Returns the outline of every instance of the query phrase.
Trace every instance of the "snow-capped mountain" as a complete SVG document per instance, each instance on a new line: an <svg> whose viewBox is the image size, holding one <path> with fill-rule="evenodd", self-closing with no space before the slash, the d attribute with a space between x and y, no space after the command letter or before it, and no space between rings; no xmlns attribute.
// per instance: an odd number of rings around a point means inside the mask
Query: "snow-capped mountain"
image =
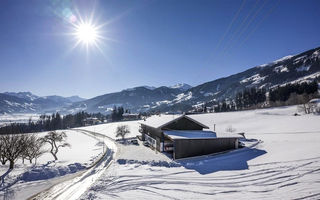
<svg viewBox="0 0 320 200"><path fill-rule="evenodd" d="M77 96L67 97L63 97L54 95L50 96L40 97L29 92L17 92L19 93L11 92L6 92L4 93L0 93L0 113L25 113L54 112L65 106L69 106L73 103L86 100Z"/></svg>
<svg viewBox="0 0 320 200"><path fill-rule="evenodd" d="M74 103L77 102L83 101L87 99L83 98L82 98L76 95L68 97L65 98L67 99Z"/></svg>
<svg viewBox="0 0 320 200"><path fill-rule="evenodd" d="M235 96L237 92L244 90L246 88L254 87L263 88L261 87L270 88L279 85L290 83L316 80L320 80L320 48L316 48L297 55L290 55L269 63L257 66L240 73L208 82L192 87L186 84L178 84L174 86L148 89L146 86L133 88L129 90L124 90L120 92L103 95L81 102L72 105L66 110L73 111L85 110L91 112L111 112L113 105L121 105L128 109L135 111L157 110L162 111L176 111L180 110L185 111L190 109L195 105L214 100L221 100L225 98L231 98Z"/></svg>
<svg viewBox="0 0 320 200"><path fill-rule="evenodd" d="M182 91L185 91L193 87L185 83L181 83L179 84L175 84L177 85L170 86L170 88L179 89Z"/></svg>
<svg viewBox="0 0 320 200"><path fill-rule="evenodd" d="M3 94L5 94L13 96L24 99L32 101L38 98L39 98L39 97L35 95L30 92L17 92L19 93L11 92L6 92Z"/></svg>
<svg viewBox="0 0 320 200"><path fill-rule="evenodd" d="M142 86L141 87L137 87L129 89L123 90L120 92L111 93L103 95L84 101L72 104L72 106L65 108L65 112L77 112L83 110L90 112L100 112L105 113L111 111L114 105L118 106L122 106L133 111L142 111L149 110L151 107L160 105L162 100L173 100L182 91L179 89L166 87L164 86L157 88L153 89L153 88L149 89L148 87Z"/></svg>
<svg viewBox="0 0 320 200"><path fill-rule="evenodd" d="M77 97L68 97L68 98L57 96L38 97L29 92L13 93L0 93L0 113L7 112L29 112L58 111L68 113L72 113L80 111L107 113L111 111L114 105L118 106L122 106L134 112L141 112L150 110L169 111L184 111L189 110L195 105L214 100L220 100L234 97L238 92L250 87L265 88L270 88L289 83L306 82L316 80L320 81L320 47L295 55L287 56L272 62L254 67L242 72L226 77L215 80L193 87L187 84L179 84L167 87L163 86L158 88L147 86L136 87L123 90L119 92L111 93L95 97L87 100Z"/></svg>

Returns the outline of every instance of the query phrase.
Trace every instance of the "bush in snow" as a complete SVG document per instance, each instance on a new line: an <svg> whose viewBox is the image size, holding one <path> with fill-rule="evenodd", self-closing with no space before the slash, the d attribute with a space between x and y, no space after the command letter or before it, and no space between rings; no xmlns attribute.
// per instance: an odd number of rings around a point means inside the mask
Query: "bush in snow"
<svg viewBox="0 0 320 200"><path fill-rule="evenodd" d="M68 147L72 146L68 143L66 141L67 136L65 132L60 132L52 131L42 138L42 140L43 142L48 143L51 145L50 153L52 154L55 160L58 160L57 154L59 150L60 147Z"/></svg>
<svg viewBox="0 0 320 200"><path fill-rule="evenodd" d="M119 125L117 128L116 133L116 137L122 137L122 139L123 141L125 137L129 132L130 134L130 131L128 125Z"/></svg>

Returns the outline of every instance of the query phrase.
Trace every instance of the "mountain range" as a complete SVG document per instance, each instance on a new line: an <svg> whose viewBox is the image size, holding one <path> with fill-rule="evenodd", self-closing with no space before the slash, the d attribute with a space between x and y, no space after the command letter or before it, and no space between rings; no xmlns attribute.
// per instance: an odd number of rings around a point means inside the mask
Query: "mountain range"
<svg viewBox="0 0 320 200"><path fill-rule="evenodd" d="M40 97L29 92L17 92L19 93L11 92L6 92L4 93L0 93L0 113L38 113L55 112L59 110L64 107L70 106L74 103L86 100L78 96L65 97L53 95L49 96Z"/></svg>
<svg viewBox="0 0 320 200"><path fill-rule="evenodd" d="M315 80L320 80L320 47L295 55L287 56L272 62L254 67L242 72L226 77L207 82L194 87L187 84L179 84L172 86L153 87L149 86L144 86L126 89L119 92L111 93L106 94L89 99L83 99L77 96L69 97L53 96L39 97L29 92L9 93L11 92L0 93L0 113L31 112L53 112L58 111L64 113L74 113L80 111L109 113L114 106L121 106L134 112L139 112L151 110L168 111L185 111L190 109L205 102L216 101L234 97L238 92L250 87L265 88L267 89L291 83L309 82Z"/></svg>

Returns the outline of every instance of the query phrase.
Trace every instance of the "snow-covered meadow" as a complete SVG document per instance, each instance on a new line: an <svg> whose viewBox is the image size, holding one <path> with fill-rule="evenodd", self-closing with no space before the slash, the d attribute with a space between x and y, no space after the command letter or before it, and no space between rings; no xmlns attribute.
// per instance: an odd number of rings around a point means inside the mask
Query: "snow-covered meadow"
<svg viewBox="0 0 320 200"><path fill-rule="evenodd" d="M27 113L20 114L20 113L13 114L7 113L3 114L0 114L0 127L3 126L7 124L14 123L26 123L31 119L33 121L34 121L38 120L40 115L39 114Z"/></svg>
<svg viewBox="0 0 320 200"><path fill-rule="evenodd" d="M9 199L23 199L54 184L55 186L38 195L35 199L153 199L232 199L319 199L320 175L320 116L311 114L294 116L297 111L297 106L285 107L235 112L192 115L191 117L209 126L210 130L216 129L217 134L224 134L230 126L237 132L244 132L248 140L247 144L254 144L249 148L244 148L221 154L173 161L169 156L162 153L156 152L142 145L125 145L115 142L116 136L115 132L118 125L128 125L131 132L126 136L130 138L139 135L139 126L142 121L136 121L118 122L78 128L74 130L67 130L68 136L68 142L72 145L71 149L66 148L61 150L59 162L53 164L54 169L64 168L75 163L80 163L80 166L90 166L92 162L101 156L102 152L101 140L103 139L109 148L101 161L94 167L87 171L83 170L81 172L49 179L36 181L20 181L11 187L8 194ZM32 171L28 166L18 163L15 174L22 174L26 171ZM46 162L52 159L48 153L39 159L40 166L44 166ZM97 136L93 139L91 131L108 137ZM1 168L3 172L7 168Z"/></svg>
<svg viewBox="0 0 320 200"><path fill-rule="evenodd" d="M239 149L225 154L173 161L162 154L152 151L141 145L137 147L127 147L123 145L116 160L105 172L89 189L81 198L86 199L193 199L229 199L233 198L240 199L319 199L320 177L320 116L314 115L293 116L298 111L296 106L236 112L193 115L191 116L213 129L215 123L217 132L223 132L231 125L238 132L245 132L247 138L261 140L258 144L251 148ZM115 123L89 127L85 129L94 130L113 138ZM137 122L120 122L129 125L133 131L138 127ZM147 149L144 154L139 155L142 149ZM130 159L130 155L135 157Z"/></svg>
<svg viewBox="0 0 320 200"><path fill-rule="evenodd" d="M67 135L67 142L70 143L71 147L60 148L58 154L58 161L54 161L54 157L48 152L42 155L37 161L36 165L30 163L26 160L24 165L20 159L17 162L14 169L7 175L3 176L4 179L0 186L0 198L3 197L9 199L24 199L44 190L66 178L66 176L73 176L74 173L83 171L92 165L103 155L103 143L96 138L93 137L87 133L79 131L69 130L64 131ZM0 168L0 172L1 176L8 171L8 162L5 166L1 165ZM43 132L37 134L38 137L42 137L48 133ZM45 149L49 149L49 145L45 145Z"/></svg>

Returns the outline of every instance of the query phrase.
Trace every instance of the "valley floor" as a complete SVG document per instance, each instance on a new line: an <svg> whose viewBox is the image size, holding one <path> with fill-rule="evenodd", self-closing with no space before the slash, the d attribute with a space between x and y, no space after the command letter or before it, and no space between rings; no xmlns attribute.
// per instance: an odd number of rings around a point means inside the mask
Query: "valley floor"
<svg viewBox="0 0 320 200"><path fill-rule="evenodd" d="M140 121L135 121L104 124L82 128L76 132L88 133L95 132L105 136L103 140L109 148L106 155L95 167L91 168L82 175L60 183L51 189L39 195L37 199L161 199L229 199L233 198L240 199L320 199L320 147L320 116L314 115L307 115L293 116L297 112L296 106L286 107L236 112L193 115L191 116L197 120L209 126L212 131L215 125L217 133L225 133L226 128L231 126L238 132L244 132L248 140L252 147L239 149L223 154L186 159L173 161L170 156L154 151L142 145L129 145L115 144L115 129L120 124L127 124L131 130L129 137L134 137L139 134L138 130ZM74 157L74 162L82 157ZM77 140L72 136L71 140Z"/></svg>

